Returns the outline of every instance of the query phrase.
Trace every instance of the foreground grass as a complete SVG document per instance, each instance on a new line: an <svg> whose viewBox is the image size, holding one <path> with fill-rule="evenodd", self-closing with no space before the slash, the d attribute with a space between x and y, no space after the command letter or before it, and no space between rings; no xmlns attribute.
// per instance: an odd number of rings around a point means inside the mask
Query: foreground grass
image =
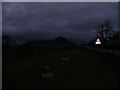
<svg viewBox="0 0 120 90"><path fill-rule="evenodd" d="M67 87L72 88L72 87L81 88L105 88L111 88L111 87L115 88L119 86L118 84L119 84L118 80L119 76L118 77L119 68L118 64L119 64L117 60L113 60L106 63L102 62L106 59L102 54L98 54L92 51L86 49L80 48L76 49L74 49L61 51L43 54L32 56L27 57L20 61L18 61L6 64L3 65L3 88L44 88L44 87L48 88L52 87L52 88L56 87L61 88ZM54 76L53 80L52 80L45 82L42 77L42 74L46 72L50 72L54 73ZM66 61L64 65L60 65L60 64L62 61L61 59L65 57L68 57L70 61ZM47 71L43 68L47 65L51 66L50 70Z"/></svg>

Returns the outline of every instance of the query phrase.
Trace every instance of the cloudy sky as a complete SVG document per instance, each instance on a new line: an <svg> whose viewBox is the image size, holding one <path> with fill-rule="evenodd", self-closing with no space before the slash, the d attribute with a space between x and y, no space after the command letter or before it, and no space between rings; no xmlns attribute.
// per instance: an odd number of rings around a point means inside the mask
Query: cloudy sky
<svg viewBox="0 0 120 90"><path fill-rule="evenodd" d="M118 3L116 2L101 2L103 3L95 2L88 2L84 3L80 2L61 2L55 3L49 2L43 3L45 2L25 2L27 3L19 2L3 2L2 5L3 13L2 11L3 19L3 34L8 34L12 36L17 42L23 42L29 40L43 40L56 38L58 36L62 36L70 40L75 42L79 42L88 41L94 38L95 38L96 34L95 35L96 31L93 29L97 26L96 25L103 23L105 19L110 19L112 22L113 28L116 30L118 30L118 5L117 7Z"/></svg>

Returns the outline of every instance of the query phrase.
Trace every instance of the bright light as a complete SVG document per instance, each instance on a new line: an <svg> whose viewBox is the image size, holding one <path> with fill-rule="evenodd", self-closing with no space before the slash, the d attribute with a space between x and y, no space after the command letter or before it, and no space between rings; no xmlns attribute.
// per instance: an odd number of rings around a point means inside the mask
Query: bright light
<svg viewBox="0 0 120 90"><path fill-rule="evenodd" d="M101 44L101 42L95 42L95 44Z"/></svg>
<svg viewBox="0 0 120 90"><path fill-rule="evenodd" d="M96 44L101 44L101 43L100 39L97 39L95 43Z"/></svg>

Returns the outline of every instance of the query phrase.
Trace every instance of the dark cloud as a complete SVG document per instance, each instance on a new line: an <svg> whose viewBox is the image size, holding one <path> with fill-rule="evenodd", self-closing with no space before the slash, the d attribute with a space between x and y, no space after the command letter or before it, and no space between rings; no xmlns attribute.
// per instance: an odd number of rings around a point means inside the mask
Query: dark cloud
<svg viewBox="0 0 120 90"><path fill-rule="evenodd" d="M111 19L113 27L116 29L117 29L117 18L118 20L117 11L118 13L117 7L117 3L113 2L94 3L90 2L83 3L81 2L77 3L73 2L61 3L47 3L39 2L33 3L13 2L8 2L10 3L5 2L1 5L3 5L3 33L12 35L16 40L21 41L38 39L42 40L55 38L55 37L59 36L63 36L69 39L77 42L81 41L90 40L94 38L95 36L95 30L93 30L96 25L103 22L106 19Z"/></svg>

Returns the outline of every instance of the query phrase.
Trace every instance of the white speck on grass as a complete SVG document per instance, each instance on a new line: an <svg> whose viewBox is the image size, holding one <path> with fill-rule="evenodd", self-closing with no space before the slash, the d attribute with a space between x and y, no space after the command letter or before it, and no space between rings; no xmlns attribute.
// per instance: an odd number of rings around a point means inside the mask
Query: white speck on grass
<svg viewBox="0 0 120 90"><path fill-rule="evenodd" d="M88 69L89 67L88 66L84 69Z"/></svg>
<svg viewBox="0 0 120 90"><path fill-rule="evenodd" d="M68 61L70 59L67 57L65 57L65 61Z"/></svg>
<svg viewBox="0 0 120 90"><path fill-rule="evenodd" d="M46 78L53 78L54 74L55 73L45 73L41 75L43 76L41 77Z"/></svg>
<svg viewBox="0 0 120 90"><path fill-rule="evenodd" d="M70 59L67 57L62 58L63 61L68 61Z"/></svg>
<svg viewBox="0 0 120 90"><path fill-rule="evenodd" d="M29 66L29 63L26 63L23 65L28 66Z"/></svg>
<svg viewBox="0 0 120 90"><path fill-rule="evenodd" d="M62 62L59 64L63 65L66 63Z"/></svg>
<svg viewBox="0 0 120 90"><path fill-rule="evenodd" d="M45 66L45 69L50 69L50 66Z"/></svg>
<svg viewBox="0 0 120 90"><path fill-rule="evenodd" d="M36 84L35 82L34 86L38 86L37 82Z"/></svg>
<svg viewBox="0 0 120 90"><path fill-rule="evenodd" d="M61 59L64 61L64 58Z"/></svg>

